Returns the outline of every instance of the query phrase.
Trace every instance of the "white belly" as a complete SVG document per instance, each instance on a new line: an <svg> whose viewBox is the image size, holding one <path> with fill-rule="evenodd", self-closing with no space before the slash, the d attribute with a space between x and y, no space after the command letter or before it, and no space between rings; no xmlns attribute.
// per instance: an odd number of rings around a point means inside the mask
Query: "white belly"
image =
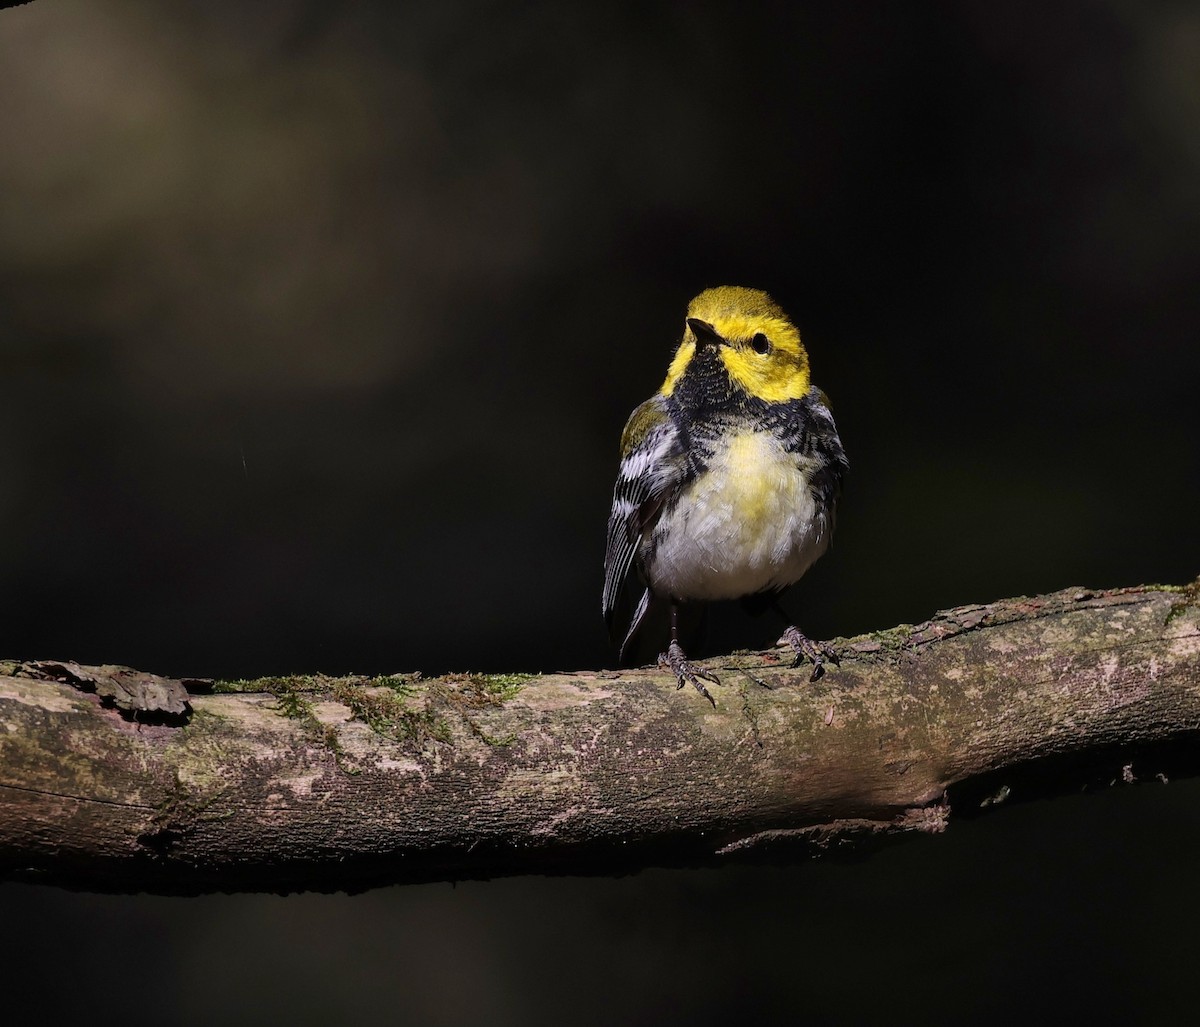
<svg viewBox="0 0 1200 1027"><path fill-rule="evenodd" d="M678 503L665 513L654 530L655 548L646 565L650 584L657 594L696 600L732 599L789 585L798 580L829 545L829 511L819 510L795 455L785 452L771 433L757 432L737 436L715 452L706 471L684 491Z"/></svg>

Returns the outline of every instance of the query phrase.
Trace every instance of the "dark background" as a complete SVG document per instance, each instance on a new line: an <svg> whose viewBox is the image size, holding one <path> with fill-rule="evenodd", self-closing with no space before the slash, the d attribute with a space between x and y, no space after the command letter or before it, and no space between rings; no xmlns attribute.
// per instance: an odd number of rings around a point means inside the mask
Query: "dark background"
<svg viewBox="0 0 1200 1027"><path fill-rule="evenodd" d="M0 13L0 656L122 663L167 674L240 677L282 672L529 671L612 665L598 610L603 536L623 419L659 385L689 298L707 285L740 284L768 289L799 323L852 461L835 544L791 602L810 635L846 635L1009 594L1194 579L1200 474L1196 405L1200 347L1200 10L1194 2L668 5L40 2ZM1200 785L1182 781L1009 808L853 864L648 873L617 880L536 879L385 889L358 896L106 897L0 885L0 975L28 988L42 1010L108 1019L465 1022L997 1021L1038 1014L1163 1023L1193 1002ZM715 645L766 645L775 628L724 610L714 616Z"/></svg>

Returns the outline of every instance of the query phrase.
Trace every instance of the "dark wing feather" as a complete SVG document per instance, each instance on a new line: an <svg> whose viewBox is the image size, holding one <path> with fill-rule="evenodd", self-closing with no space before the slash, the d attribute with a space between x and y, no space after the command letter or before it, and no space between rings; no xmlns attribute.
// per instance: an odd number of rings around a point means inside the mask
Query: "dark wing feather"
<svg viewBox="0 0 1200 1027"><path fill-rule="evenodd" d="M602 609L610 634L623 585L632 567L645 533L652 529L665 503L681 486L687 465L683 434L670 413L667 399L656 395L634 411L623 433L621 449L622 462L614 490L613 505L608 524Z"/></svg>

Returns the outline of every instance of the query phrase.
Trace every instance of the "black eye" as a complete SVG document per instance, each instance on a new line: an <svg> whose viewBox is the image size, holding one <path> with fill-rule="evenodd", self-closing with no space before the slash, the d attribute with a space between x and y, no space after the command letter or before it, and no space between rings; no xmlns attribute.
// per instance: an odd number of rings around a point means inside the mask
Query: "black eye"
<svg viewBox="0 0 1200 1027"><path fill-rule="evenodd" d="M764 334L758 333L752 338L751 343L752 347L757 354L764 355L770 351L770 342Z"/></svg>

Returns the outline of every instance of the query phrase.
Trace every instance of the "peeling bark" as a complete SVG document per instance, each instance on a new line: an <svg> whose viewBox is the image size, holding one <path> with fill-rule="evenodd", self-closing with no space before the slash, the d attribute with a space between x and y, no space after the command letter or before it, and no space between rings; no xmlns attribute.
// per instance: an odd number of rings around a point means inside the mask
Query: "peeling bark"
<svg viewBox="0 0 1200 1027"><path fill-rule="evenodd" d="M791 668L783 651L737 654L703 663L720 677L715 709L656 669L536 676L350 679L317 676L240 682L186 681L187 709L150 721L125 695L83 690L89 681L152 681L154 695L178 696L167 678L61 663L0 664L0 875L96 889L153 891L353 889L380 883L534 872L621 872L648 865L709 864L750 857L782 858L914 832L940 832L951 819L1015 797L1200 770L1200 614L1196 584L1183 588L1148 587L1097 592L1077 590L949 610L924 623L836 642L843 661L811 685L807 668Z"/></svg>

